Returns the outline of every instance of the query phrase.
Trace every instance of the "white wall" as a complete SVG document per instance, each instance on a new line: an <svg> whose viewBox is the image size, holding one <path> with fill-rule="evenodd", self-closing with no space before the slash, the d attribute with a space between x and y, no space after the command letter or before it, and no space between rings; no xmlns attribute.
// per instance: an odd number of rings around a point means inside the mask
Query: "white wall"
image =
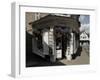
<svg viewBox="0 0 100 80"><path fill-rule="evenodd" d="M89 40L89 39L88 35L84 32L80 34L80 40Z"/></svg>
<svg viewBox="0 0 100 80"><path fill-rule="evenodd" d="M43 51L45 55L49 55L49 48L48 45L49 45L48 41L49 43L48 38L48 32L49 31L43 33Z"/></svg>
<svg viewBox="0 0 100 80"><path fill-rule="evenodd" d="M97 15L97 20L95 20L99 23L95 24L98 26L94 26L94 29L96 29L96 36L95 41L96 43L92 45L96 46L94 48L96 49L96 53L98 53L97 59L98 59L99 62L100 61L100 57L99 59L100 53L99 49L100 41L100 22L99 24L100 18L100 2L99 2L100 0L2 0L0 2L0 80L14 80L13 78L9 76L11 68L10 70L11 61L10 63L11 59L11 2L16 1L21 1L30 2L32 1L34 4L33 5L39 4L38 5L55 6L60 6L65 7L69 5L83 6L87 7L91 6L95 6L98 10L96 14L97 14L96 17ZM89 80L98 80L100 79L99 75L100 73L100 62L98 63L98 67L97 69L99 72L96 73L92 72L88 74L89 73L77 73L61 75L58 74L53 76L47 75L49 76L38 76L23 78L20 79L20 77L18 80L46 80L86 80L84 79Z"/></svg>

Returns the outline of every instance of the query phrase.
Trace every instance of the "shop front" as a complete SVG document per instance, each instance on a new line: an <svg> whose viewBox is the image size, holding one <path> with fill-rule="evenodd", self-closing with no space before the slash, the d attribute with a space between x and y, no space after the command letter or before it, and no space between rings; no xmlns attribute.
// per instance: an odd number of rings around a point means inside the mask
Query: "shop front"
<svg viewBox="0 0 100 80"><path fill-rule="evenodd" d="M46 56L50 56L47 58L49 58L51 62L56 62L57 59L63 59L72 60L72 56L74 53L75 55L79 46L79 21L76 20L71 17L65 17L53 15L48 15L36 21L31 23L32 24L33 32L32 47L33 53L34 53L44 58L46 58Z"/></svg>

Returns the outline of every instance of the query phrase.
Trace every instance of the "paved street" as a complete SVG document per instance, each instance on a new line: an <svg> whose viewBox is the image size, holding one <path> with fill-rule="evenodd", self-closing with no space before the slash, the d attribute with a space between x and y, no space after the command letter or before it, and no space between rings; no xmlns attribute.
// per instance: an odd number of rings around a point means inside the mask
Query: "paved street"
<svg viewBox="0 0 100 80"><path fill-rule="evenodd" d="M89 62L89 50L88 46L83 46L81 54L81 56L77 56L76 59L75 59L71 61L65 60L66 59L59 61L67 65L74 65L85 64L89 64L90 60Z"/></svg>
<svg viewBox="0 0 100 80"><path fill-rule="evenodd" d="M89 64L89 50L87 49L90 49L86 46L83 46L82 50L81 55L76 57L74 60L70 61L66 60L68 59L58 60L57 62L53 63L48 60L48 59L41 58L40 56L33 54L35 53L30 53L29 57L28 55L27 65L25 66L30 67L34 67L39 66L37 67L42 66L55 66L68 65L76 65L85 64Z"/></svg>

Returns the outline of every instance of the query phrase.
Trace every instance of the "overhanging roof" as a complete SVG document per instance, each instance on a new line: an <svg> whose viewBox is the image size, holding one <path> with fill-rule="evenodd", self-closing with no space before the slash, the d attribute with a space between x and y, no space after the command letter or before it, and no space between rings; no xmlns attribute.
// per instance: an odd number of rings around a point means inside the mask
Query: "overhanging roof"
<svg viewBox="0 0 100 80"><path fill-rule="evenodd" d="M40 29L52 27L57 26L64 26L72 28L73 31L79 32L79 25L80 25L78 21L70 17L59 16L53 15L48 15L44 17L39 19L40 20L38 20L34 22L29 23L32 24L33 29L34 28Z"/></svg>

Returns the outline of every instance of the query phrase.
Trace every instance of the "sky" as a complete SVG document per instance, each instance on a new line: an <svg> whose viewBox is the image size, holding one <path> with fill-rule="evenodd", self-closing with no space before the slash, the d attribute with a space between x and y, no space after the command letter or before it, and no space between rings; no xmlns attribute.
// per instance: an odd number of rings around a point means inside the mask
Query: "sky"
<svg viewBox="0 0 100 80"><path fill-rule="evenodd" d="M85 32L89 33L90 25L90 16L88 15L81 15L79 19L79 20L81 23L80 31L87 31Z"/></svg>

